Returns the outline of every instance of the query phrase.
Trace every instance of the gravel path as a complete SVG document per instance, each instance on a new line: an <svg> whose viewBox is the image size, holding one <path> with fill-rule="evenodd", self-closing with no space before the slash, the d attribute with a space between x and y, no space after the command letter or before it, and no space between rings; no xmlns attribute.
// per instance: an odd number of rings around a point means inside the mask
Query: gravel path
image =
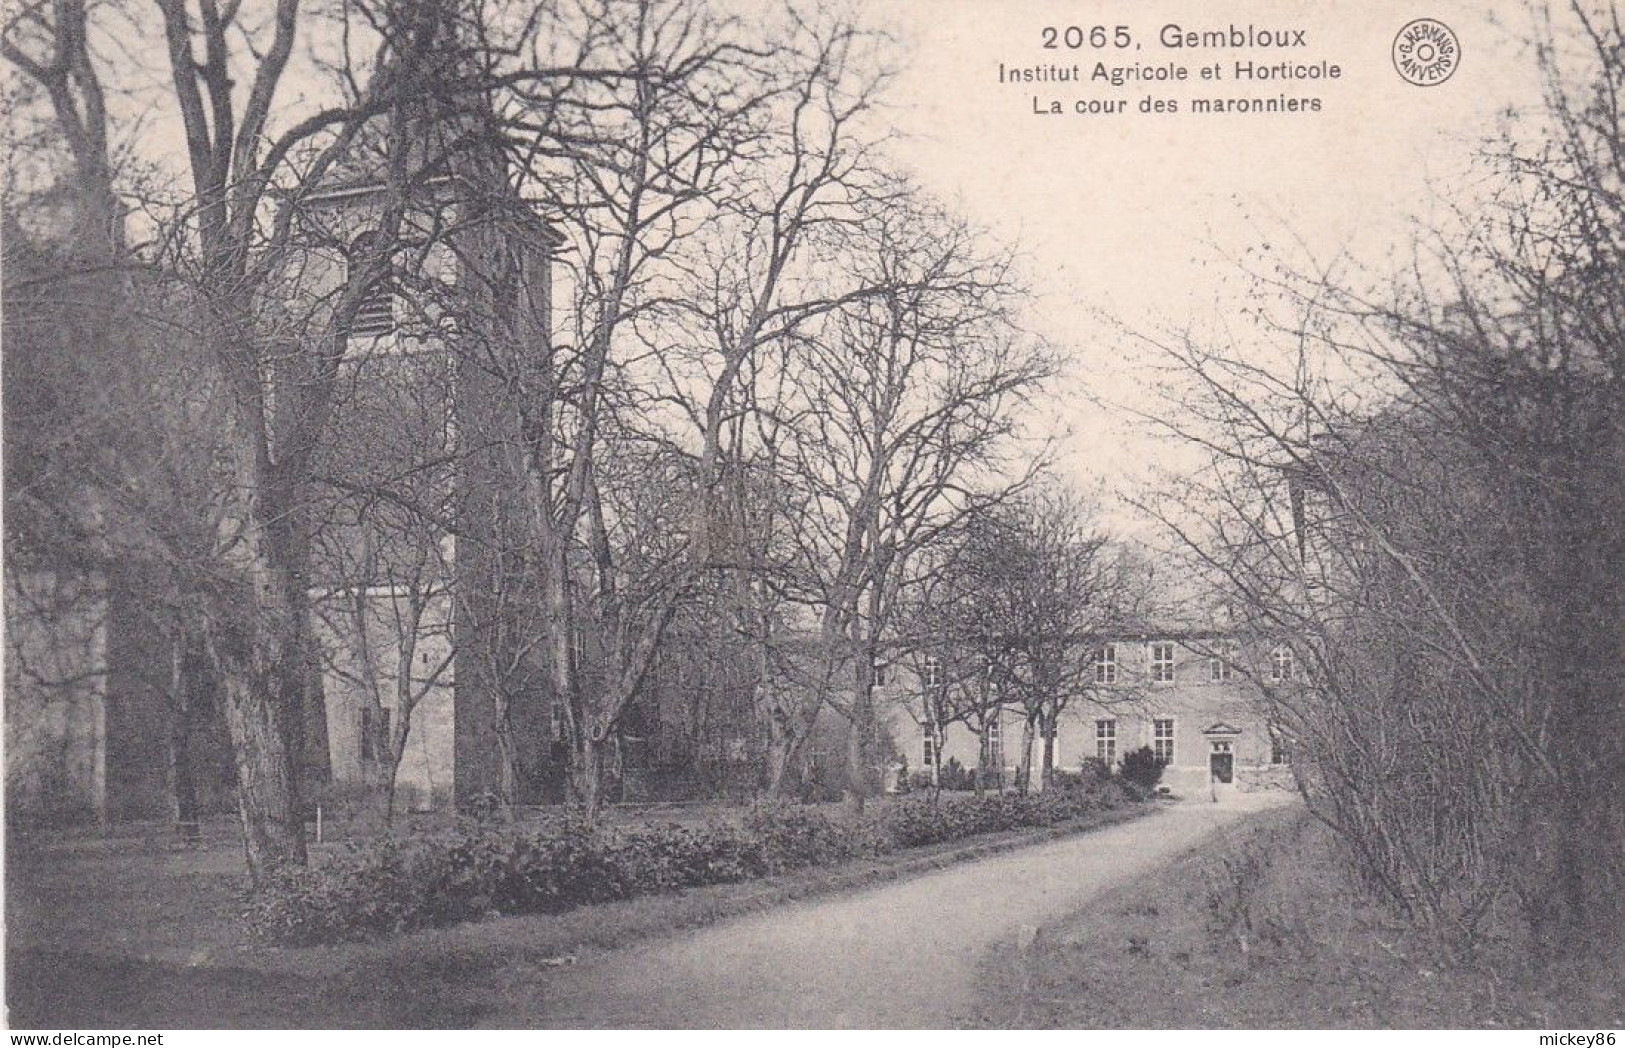
<svg viewBox="0 0 1625 1048"><path fill-rule="evenodd" d="M1191 847L1210 832L1280 800L1245 797L1223 805L1185 803L1139 820L845 895L795 904L651 943L587 957L577 966L534 972L537 992L519 994L515 1012L484 1016L484 1025L496 1027L811 1028L937 1028L954 1026L973 1000L973 979L981 950L1075 912L1096 895Z"/></svg>

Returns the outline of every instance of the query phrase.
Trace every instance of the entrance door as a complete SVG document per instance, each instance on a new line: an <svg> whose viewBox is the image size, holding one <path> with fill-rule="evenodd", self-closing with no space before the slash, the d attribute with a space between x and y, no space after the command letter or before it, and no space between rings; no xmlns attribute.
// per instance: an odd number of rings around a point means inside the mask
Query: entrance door
<svg viewBox="0 0 1625 1048"><path fill-rule="evenodd" d="M1218 784L1230 784L1233 780L1233 752L1215 752L1210 755L1210 767L1211 781Z"/></svg>

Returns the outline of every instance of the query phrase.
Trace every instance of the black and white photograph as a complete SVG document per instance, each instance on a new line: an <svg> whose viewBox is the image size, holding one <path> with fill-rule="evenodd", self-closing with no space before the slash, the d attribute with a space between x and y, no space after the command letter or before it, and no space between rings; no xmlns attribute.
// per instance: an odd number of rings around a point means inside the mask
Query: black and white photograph
<svg viewBox="0 0 1625 1048"><path fill-rule="evenodd" d="M0 390L3 394L4 1021L14 1045L243 1043L253 1031L1088 1030L1202 1042L1232 1031L1509 1031L1507 1043L1613 1048L1625 1024L1625 27L1618 0L5 0L0 6Z"/></svg>

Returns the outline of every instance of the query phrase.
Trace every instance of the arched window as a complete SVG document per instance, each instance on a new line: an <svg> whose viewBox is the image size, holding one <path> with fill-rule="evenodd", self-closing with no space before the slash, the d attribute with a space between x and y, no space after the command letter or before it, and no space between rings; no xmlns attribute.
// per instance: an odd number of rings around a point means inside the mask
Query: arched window
<svg viewBox="0 0 1625 1048"><path fill-rule="evenodd" d="M395 331L393 279L386 273L377 278L367 290L356 310L349 328L349 335L386 336ZM383 232L376 230L369 230L358 235L352 240L347 255L347 282L355 280L362 265L385 248Z"/></svg>

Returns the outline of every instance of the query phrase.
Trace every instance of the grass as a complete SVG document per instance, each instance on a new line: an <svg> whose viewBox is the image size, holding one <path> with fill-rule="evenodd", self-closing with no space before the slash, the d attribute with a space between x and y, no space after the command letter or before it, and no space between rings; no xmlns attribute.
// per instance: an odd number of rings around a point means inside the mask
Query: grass
<svg viewBox="0 0 1625 1048"><path fill-rule="evenodd" d="M330 947L267 950L246 942L235 919L244 885L239 856L230 848L201 852L9 852L7 878L7 995L11 1025L19 1027L306 1028L449 1027L470 1025L517 993L534 993L535 986L514 984L539 968L570 962L585 951L612 948L817 894L848 890L1138 817L1156 806L1129 805L1049 829L1012 831L732 885L719 885L583 908L554 916L505 917L405 935L385 941Z"/></svg>
<svg viewBox="0 0 1625 1048"><path fill-rule="evenodd" d="M1297 809L1259 816L1221 834L1149 879L1112 892L1084 913L1042 930L1026 950L998 950L982 967L978 1025L1009 1028L1506 1028L1605 1029L1625 1026L1625 1001L1617 987L1621 942L1599 943L1598 955L1614 957L1541 967L1504 945L1488 943L1464 958L1450 960L1369 900L1344 876L1331 832Z"/></svg>

